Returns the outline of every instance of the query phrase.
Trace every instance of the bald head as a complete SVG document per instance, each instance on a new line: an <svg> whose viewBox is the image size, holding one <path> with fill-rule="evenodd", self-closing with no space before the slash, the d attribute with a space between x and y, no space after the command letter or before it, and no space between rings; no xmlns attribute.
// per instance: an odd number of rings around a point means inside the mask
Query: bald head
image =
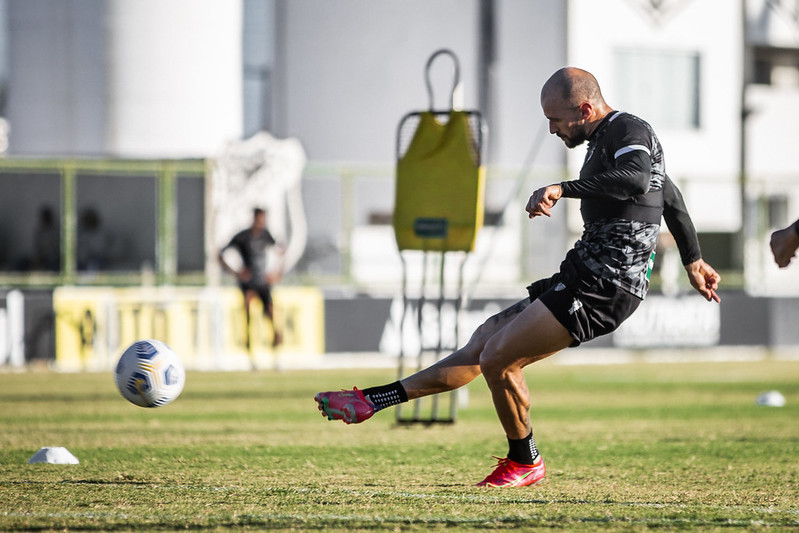
<svg viewBox="0 0 799 533"><path fill-rule="evenodd" d="M544 85L541 92L541 100L552 98L558 99L562 102L576 107L585 102L591 103L593 105L604 104L604 100L597 80L592 74L582 69L571 67L565 67L555 72Z"/></svg>
<svg viewBox="0 0 799 533"><path fill-rule="evenodd" d="M572 67L566 67L555 72L544 85L541 91L541 105L549 124L550 133L557 135L570 148L577 146L586 140L605 116L609 114L612 110L605 102L596 79L590 72Z"/></svg>

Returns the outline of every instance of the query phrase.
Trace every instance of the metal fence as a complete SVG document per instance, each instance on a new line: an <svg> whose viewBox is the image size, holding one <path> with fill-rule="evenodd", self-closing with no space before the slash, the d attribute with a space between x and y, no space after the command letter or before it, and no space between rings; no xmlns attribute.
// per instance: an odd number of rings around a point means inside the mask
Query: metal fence
<svg viewBox="0 0 799 533"><path fill-rule="evenodd" d="M210 280L208 269L216 254L206 241L206 200L209 176L208 160L26 159L2 159L0 169L0 287L49 288L65 285L204 285ZM301 284L353 286L360 289L396 287L399 279L399 259L391 230L395 172L391 164L308 164L303 174L302 193L308 220L308 243L300 261L287 280ZM488 168L486 192L486 224L472 263L481 285L500 286L532 280L555 269L580 229L562 219L531 225L521 216L528 193L535 187L563 179L557 170L520 175L517 170ZM757 294L799 294L799 276L789 270L778 272L769 259L768 236L778 225L792 221L792 206L799 204L799 186L790 180L777 183L749 178L742 190L742 230L734 233L699 233L708 261L722 269L725 289L745 289ZM37 239L41 238L43 211L49 209L53 216L51 231L56 233L55 264L46 267L37 255ZM106 234L99 244L104 256L93 263L84 255L91 240L91 210ZM576 220L577 202L568 202L569 220ZM661 281L656 270L655 287Z"/></svg>

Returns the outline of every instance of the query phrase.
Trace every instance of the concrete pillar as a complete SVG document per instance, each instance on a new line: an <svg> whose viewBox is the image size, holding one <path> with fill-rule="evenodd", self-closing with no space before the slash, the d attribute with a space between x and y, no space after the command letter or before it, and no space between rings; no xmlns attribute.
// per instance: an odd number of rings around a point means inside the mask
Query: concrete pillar
<svg viewBox="0 0 799 533"><path fill-rule="evenodd" d="M111 0L108 5L108 52L109 56L107 150L113 155L166 156L202 156L217 152L226 141L240 139L242 132L242 9L240 1L220 0Z"/></svg>

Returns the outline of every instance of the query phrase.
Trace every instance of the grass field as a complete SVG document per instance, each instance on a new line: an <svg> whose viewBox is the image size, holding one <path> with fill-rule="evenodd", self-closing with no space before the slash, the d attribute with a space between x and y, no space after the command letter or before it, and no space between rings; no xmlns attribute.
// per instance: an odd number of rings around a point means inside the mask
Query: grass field
<svg viewBox="0 0 799 533"><path fill-rule="evenodd" d="M0 531L208 530L437 531L546 528L575 531L784 529L799 528L799 362L564 366L545 361L528 369L536 439L548 465L548 477L540 486L515 489L473 488L495 465L491 455L504 455L507 447L482 378L469 386L469 406L460 410L455 425L396 427L393 412L382 412L364 424L350 426L322 419L312 399L317 390L378 384L395 378L390 370L370 370L227 373L189 373L185 392L173 405L151 410L135 407L119 397L110 374L0 373ZM65 446L81 460L79 465L26 464L41 446ZM770 389L780 390L789 402L781 408L755 406L756 395Z"/></svg>

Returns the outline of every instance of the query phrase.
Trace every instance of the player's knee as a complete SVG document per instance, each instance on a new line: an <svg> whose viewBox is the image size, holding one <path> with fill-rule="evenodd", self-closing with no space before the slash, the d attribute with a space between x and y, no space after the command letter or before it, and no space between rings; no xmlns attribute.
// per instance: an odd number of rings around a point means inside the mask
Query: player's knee
<svg viewBox="0 0 799 533"><path fill-rule="evenodd" d="M458 360L458 365L465 367L465 366L478 367L480 355L483 347L482 344L477 343L470 340L462 347L456 351L453 355L457 356Z"/></svg>
<svg viewBox="0 0 799 533"><path fill-rule="evenodd" d="M483 351L488 341L496 332L495 328L490 325L489 322L484 322L475 330L470 339L468 344L479 351Z"/></svg>
<svg viewBox="0 0 799 533"><path fill-rule="evenodd" d="M509 379L510 368L504 363L503 358L499 356L496 346L487 344L480 354L479 359L479 363L481 371L489 385Z"/></svg>

